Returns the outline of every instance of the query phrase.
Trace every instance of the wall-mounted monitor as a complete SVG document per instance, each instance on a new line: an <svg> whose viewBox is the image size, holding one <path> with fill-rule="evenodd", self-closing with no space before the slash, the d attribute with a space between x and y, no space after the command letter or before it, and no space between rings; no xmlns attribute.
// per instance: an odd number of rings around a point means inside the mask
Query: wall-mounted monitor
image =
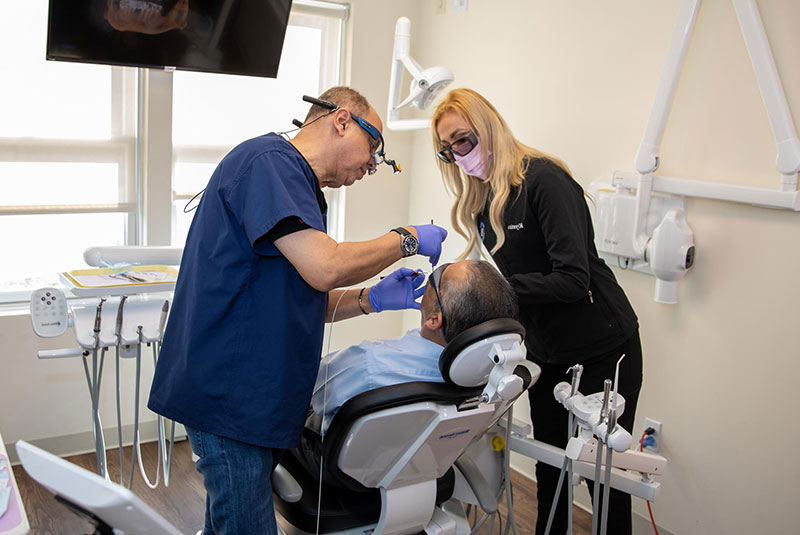
<svg viewBox="0 0 800 535"><path fill-rule="evenodd" d="M271 77L276 78L292 0L49 0L47 59L53 60L165 69L172 69Z"/></svg>

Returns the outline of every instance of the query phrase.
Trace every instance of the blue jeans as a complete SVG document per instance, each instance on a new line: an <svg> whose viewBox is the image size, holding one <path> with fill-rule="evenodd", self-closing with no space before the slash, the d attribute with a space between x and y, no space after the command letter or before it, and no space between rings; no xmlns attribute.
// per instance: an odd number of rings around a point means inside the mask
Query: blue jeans
<svg viewBox="0 0 800 535"><path fill-rule="evenodd" d="M270 476L282 451L248 444L186 427L187 434L193 451L199 458L196 464L197 471L202 474L206 493L206 508L203 535L224 535L255 534L277 535L277 527L275 518Z"/></svg>

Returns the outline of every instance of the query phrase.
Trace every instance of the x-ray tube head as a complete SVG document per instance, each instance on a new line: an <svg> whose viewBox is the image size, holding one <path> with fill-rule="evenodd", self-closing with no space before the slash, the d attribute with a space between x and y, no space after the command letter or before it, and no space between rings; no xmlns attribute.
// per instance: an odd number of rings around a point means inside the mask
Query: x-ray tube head
<svg viewBox="0 0 800 535"><path fill-rule="evenodd" d="M658 303L673 304L677 303L677 288L678 282L693 264L695 251L693 240L693 232L686 223L685 214L681 211L669 210L655 230L647 246L647 259L656 278L655 299Z"/></svg>

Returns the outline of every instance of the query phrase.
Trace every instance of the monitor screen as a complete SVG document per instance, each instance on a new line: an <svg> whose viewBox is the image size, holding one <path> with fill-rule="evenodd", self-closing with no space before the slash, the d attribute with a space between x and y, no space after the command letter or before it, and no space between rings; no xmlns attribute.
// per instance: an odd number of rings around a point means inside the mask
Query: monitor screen
<svg viewBox="0 0 800 535"><path fill-rule="evenodd" d="M292 0L50 0L47 45L47 59L52 60L236 74L276 78Z"/></svg>

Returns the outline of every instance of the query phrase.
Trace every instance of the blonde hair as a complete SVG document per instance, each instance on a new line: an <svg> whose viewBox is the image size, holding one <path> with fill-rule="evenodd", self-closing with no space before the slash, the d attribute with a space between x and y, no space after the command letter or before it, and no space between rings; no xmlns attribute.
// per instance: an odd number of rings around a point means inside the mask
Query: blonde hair
<svg viewBox="0 0 800 535"><path fill-rule="evenodd" d="M474 90L460 87L449 92L437 107L432 118L432 131L434 150L440 150L442 143L437 130L438 122L446 112L455 111L467 122L478 138L483 161L488 163L488 180L483 180L467 175L456 165L446 163L436 158L447 190L455 196L455 202L451 209L451 222L455 230L468 241L466 248L457 259L464 259L479 243L479 237L477 233L476 216L482 212L490 195L489 222L498 240L489 253L493 254L502 247L505 241L505 230L502 223L502 217L512 188L521 185L531 159L546 159L555 163L566 172L571 173L565 163L558 159L518 141L502 117L490 102ZM486 159L489 149L493 155L491 161Z"/></svg>

